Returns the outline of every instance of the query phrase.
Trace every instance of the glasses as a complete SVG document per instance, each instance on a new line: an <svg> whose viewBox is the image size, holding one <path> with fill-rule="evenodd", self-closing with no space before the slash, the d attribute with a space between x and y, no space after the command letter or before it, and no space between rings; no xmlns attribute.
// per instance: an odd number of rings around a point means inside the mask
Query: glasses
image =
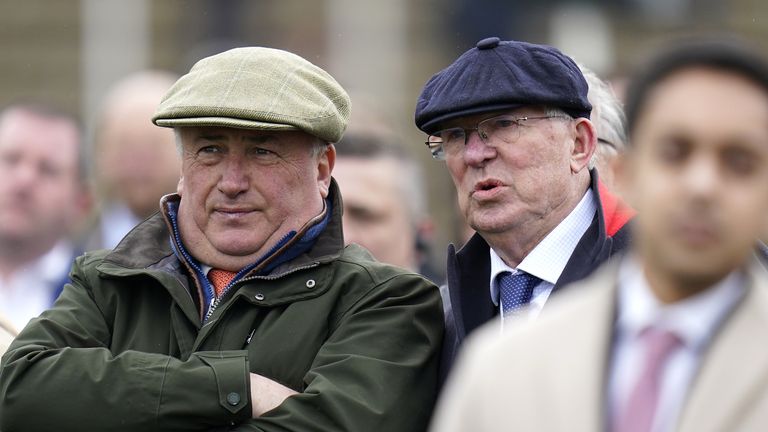
<svg viewBox="0 0 768 432"><path fill-rule="evenodd" d="M475 128L464 128L458 127L441 130L430 135L425 143L434 159L445 160L447 156L453 156L460 153L465 146L469 132L476 131L483 142L488 145L490 140L496 142L513 143L519 136L521 130L528 121L558 118L566 119L570 118L560 115L516 117L512 115L501 115L480 121Z"/></svg>

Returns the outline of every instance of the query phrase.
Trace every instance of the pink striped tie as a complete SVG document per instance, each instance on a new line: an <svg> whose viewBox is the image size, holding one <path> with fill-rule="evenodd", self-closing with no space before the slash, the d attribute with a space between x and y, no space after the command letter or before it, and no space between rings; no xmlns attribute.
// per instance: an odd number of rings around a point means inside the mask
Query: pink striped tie
<svg viewBox="0 0 768 432"><path fill-rule="evenodd" d="M649 327L642 332L640 336L646 348L645 360L642 372L627 400L627 404L620 410L613 432L650 432L652 427L658 403L661 374L668 359L675 350L683 344L680 338L671 331Z"/></svg>

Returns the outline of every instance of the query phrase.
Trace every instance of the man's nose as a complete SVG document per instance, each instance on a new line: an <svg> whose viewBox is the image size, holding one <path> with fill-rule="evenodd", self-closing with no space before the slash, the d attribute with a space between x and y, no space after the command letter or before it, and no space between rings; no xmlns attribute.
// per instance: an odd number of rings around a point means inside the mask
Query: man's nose
<svg viewBox="0 0 768 432"><path fill-rule="evenodd" d="M235 157L229 157L226 162L222 165L223 171L218 186L219 190L226 195L230 197L236 196L242 192L247 190L249 186L249 173L242 157L233 156Z"/></svg>
<svg viewBox="0 0 768 432"><path fill-rule="evenodd" d="M720 175L720 171L716 160L711 157L700 156L691 161L684 171L685 178L684 183L689 194L698 198L705 198L710 197L716 193L722 182Z"/></svg>
<svg viewBox="0 0 768 432"><path fill-rule="evenodd" d="M30 187L36 181L39 176L39 172L36 166L32 163L26 163L22 161L18 161L17 163L11 165L8 169L8 181L16 187L24 189Z"/></svg>
<svg viewBox="0 0 768 432"><path fill-rule="evenodd" d="M466 165L475 166L483 165L486 161L495 157L496 155L496 151L495 147L488 145L486 141L481 138L479 130L468 130L465 140L465 145L463 154Z"/></svg>

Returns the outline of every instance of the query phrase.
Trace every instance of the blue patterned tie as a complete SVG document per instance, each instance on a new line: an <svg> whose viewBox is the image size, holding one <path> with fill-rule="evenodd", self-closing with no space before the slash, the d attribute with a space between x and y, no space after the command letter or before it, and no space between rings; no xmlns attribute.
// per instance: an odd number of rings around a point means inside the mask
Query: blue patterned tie
<svg viewBox="0 0 768 432"><path fill-rule="evenodd" d="M500 298L502 310L502 315L506 316L511 313L516 309L529 303L531 299L534 287L542 280L538 278L522 271L518 271L514 276L511 272L504 272L498 275L498 279L500 291Z"/></svg>

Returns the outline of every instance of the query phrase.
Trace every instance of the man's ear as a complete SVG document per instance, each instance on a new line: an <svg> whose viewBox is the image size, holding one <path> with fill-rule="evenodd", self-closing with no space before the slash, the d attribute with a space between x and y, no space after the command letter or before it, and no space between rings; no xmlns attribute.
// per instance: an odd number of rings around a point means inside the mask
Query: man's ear
<svg viewBox="0 0 768 432"><path fill-rule="evenodd" d="M596 150L597 140L597 135L594 126L590 120L583 118L578 118L574 120L575 134L573 146L571 153L571 162L570 164L572 173L576 173L581 172L584 168L588 168L590 162Z"/></svg>
<svg viewBox="0 0 768 432"><path fill-rule="evenodd" d="M318 156L317 160L318 174L317 179L318 185L321 195L324 199L328 197L331 180L331 175L335 162L336 155L335 146L332 144L328 144L324 152Z"/></svg>
<svg viewBox="0 0 768 432"><path fill-rule="evenodd" d="M183 185L184 179L183 175L181 176L180 177L177 186L177 192L181 197L183 194Z"/></svg>

